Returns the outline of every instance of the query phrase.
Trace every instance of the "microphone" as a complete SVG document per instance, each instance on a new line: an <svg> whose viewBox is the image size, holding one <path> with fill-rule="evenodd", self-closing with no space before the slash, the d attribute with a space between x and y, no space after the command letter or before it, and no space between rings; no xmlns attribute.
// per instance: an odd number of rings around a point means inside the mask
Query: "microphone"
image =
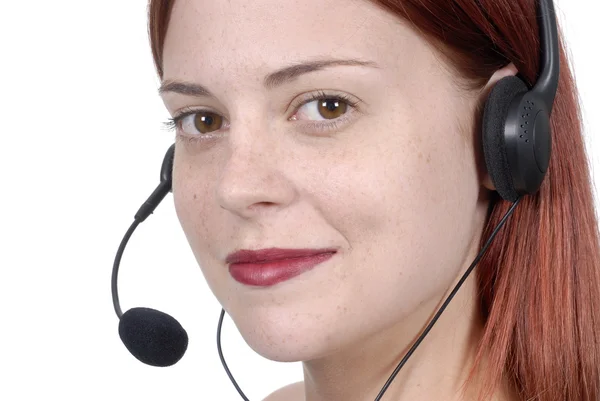
<svg viewBox="0 0 600 401"><path fill-rule="evenodd" d="M182 358L187 349L188 339L187 333L176 319L169 315L154 309L137 307L129 310L121 317L119 324L119 335L126 347L137 359L146 364L159 367L171 366Z"/></svg>
<svg viewBox="0 0 600 401"><path fill-rule="evenodd" d="M172 173L175 143L167 151L161 168L160 183L156 189L142 205L136 214L133 222L122 240L116 255L113 267L111 285L112 291L113 305L118 318L120 319L118 329L119 335L124 344L131 354L143 363L153 366L162 367L170 366L178 362L186 352L188 344L188 335L179 322L171 316L155 309L139 307L130 309L123 314L121 310L118 296L117 281L119 267L122 255L129 239L138 225L149 216L172 189Z"/></svg>

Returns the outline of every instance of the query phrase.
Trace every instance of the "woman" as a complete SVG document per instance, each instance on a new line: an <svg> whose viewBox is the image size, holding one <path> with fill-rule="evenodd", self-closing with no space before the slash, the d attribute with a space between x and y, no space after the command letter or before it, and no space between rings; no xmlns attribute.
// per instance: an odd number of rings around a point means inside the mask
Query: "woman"
<svg viewBox="0 0 600 401"><path fill-rule="evenodd" d="M273 361L303 361L304 381L275 392L267 400L373 400L394 368L476 256L512 203L500 198L487 171L481 147L481 115L488 93L501 78L518 74L531 85L539 69L540 42L534 0L351 0L341 4L328 0L149 1L151 46L161 83L161 93L177 138L173 175L173 193L177 215L208 284L251 348ZM599 237L575 86L562 42L559 85L552 115L552 156L545 180L537 194L524 197L466 282L384 395L387 400L487 400L594 401L599 399L600 317ZM232 252L267 248L310 249L321 254L310 269L290 270L283 276L235 268ZM315 61L319 64L273 73L286 67Z"/></svg>

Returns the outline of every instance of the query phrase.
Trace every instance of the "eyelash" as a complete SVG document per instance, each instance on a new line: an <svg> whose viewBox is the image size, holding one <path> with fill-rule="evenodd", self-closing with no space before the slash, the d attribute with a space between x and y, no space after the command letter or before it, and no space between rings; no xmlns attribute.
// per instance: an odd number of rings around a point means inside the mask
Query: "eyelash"
<svg viewBox="0 0 600 401"><path fill-rule="evenodd" d="M295 114L299 108L315 100L328 100L341 101L347 104L352 109L356 109L360 101L354 100L343 94L328 94L320 90L319 92L310 94L299 102L294 106ZM204 112L213 113L210 110L200 109L185 108L176 115L163 123L169 131L177 131L183 119L191 115ZM337 129L347 118L348 115L354 113L354 111L347 111L343 116L332 120L306 124L308 129L312 130L316 130L320 132L325 132ZM196 136L182 135L177 135L177 139L181 139L192 142L209 140L213 138L215 133L219 130L205 134Z"/></svg>

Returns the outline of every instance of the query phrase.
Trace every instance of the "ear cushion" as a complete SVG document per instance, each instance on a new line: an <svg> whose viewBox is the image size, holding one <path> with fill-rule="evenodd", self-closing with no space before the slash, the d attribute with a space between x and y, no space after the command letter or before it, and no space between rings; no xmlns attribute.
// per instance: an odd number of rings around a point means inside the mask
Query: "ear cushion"
<svg viewBox="0 0 600 401"><path fill-rule="evenodd" d="M486 165L492 181L497 191L503 199L513 202L517 200L519 194L515 191L507 156L504 135L505 125L511 103L516 96L529 91L528 86L519 78L514 76L510 76L502 79L493 87L487 100L485 105L482 122L482 141L484 154Z"/></svg>

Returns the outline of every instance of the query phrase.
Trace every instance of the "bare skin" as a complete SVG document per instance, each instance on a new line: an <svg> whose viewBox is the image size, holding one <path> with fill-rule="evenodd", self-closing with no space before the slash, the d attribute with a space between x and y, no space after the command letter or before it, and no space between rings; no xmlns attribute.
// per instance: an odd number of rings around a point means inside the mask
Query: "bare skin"
<svg viewBox="0 0 600 401"><path fill-rule="evenodd" d="M305 400L304 382L297 382L292 384L285 386L271 394L266 398L262 401L301 401Z"/></svg>

